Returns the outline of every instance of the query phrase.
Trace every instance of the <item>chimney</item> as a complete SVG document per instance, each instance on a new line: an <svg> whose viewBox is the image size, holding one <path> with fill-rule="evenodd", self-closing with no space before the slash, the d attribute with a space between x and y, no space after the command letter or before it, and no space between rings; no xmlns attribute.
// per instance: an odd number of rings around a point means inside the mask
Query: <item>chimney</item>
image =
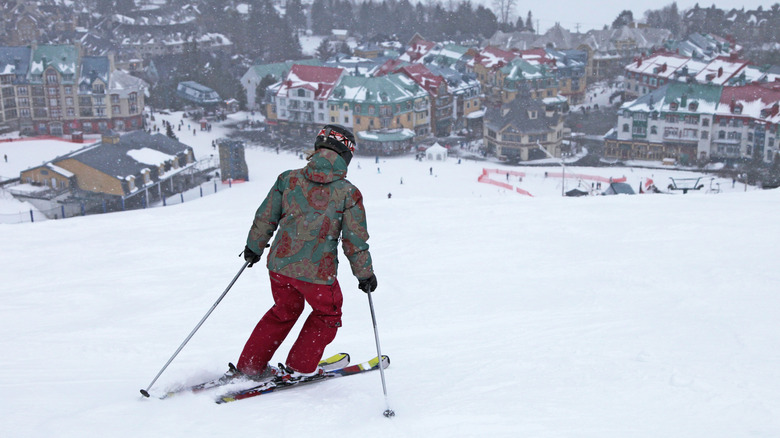
<svg viewBox="0 0 780 438"><path fill-rule="evenodd" d="M107 130L102 133L101 140L103 144L118 144L119 142L120 137L118 133L112 130Z"/></svg>
<svg viewBox="0 0 780 438"><path fill-rule="evenodd" d="M718 70L717 77L721 77L723 74L723 68L721 65Z"/></svg>

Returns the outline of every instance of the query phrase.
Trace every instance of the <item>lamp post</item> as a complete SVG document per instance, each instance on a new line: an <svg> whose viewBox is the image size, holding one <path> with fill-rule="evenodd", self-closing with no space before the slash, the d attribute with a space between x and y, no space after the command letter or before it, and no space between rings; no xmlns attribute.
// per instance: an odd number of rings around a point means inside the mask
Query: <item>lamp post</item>
<svg viewBox="0 0 780 438"><path fill-rule="evenodd" d="M560 164L562 168L562 196L566 197L565 196L565 168L566 170L563 160L562 156L560 159L559 165ZM537 144L538 148L542 150L547 155L551 158L558 158L553 155L545 148L541 145L541 143L537 140L536 144Z"/></svg>

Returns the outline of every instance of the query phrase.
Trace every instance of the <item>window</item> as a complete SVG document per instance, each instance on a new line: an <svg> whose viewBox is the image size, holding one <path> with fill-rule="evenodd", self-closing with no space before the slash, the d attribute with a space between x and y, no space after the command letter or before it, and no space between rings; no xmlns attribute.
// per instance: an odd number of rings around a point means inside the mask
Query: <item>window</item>
<svg viewBox="0 0 780 438"><path fill-rule="evenodd" d="M20 96L24 96L28 95L28 88L25 86L21 86L17 88L17 91Z"/></svg>
<svg viewBox="0 0 780 438"><path fill-rule="evenodd" d="M629 132L630 130L630 128L628 124L624 124L622 128L622 131L625 132Z"/></svg>
<svg viewBox="0 0 780 438"><path fill-rule="evenodd" d="M709 126L709 119L704 118L703 120L702 118L702 126L706 127Z"/></svg>
<svg viewBox="0 0 780 438"><path fill-rule="evenodd" d="M722 130L718 132L718 139L724 139L726 138L726 134L724 130L723 132Z"/></svg>
<svg viewBox="0 0 780 438"><path fill-rule="evenodd" d="M657 134L658 132L657 126L653 125L652 127L651 125L650 132L652 134Z"/></svg>
<svg viewBox="0 0 780 438"><path fill-rule="evenodd" d="M708 131L702 131L701 134L701 139L708 139Z"/></svg>
<svg viewBox="0 0 780 438"><path fill-rule="evenodd" d="M297 92L297 96L300 97L306 97L306 90L302 89L298 89Z"/></svg>

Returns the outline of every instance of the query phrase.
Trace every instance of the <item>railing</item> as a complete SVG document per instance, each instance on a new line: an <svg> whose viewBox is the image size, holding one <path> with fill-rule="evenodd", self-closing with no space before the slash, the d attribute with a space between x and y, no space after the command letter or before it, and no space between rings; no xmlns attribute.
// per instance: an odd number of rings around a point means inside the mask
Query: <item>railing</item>
<svg viewBox="0 0 780 438"><path fill-rule="evenodd" d="M214 194L232 186L232 182L221 182L217 180L212 180L180 193L148 203L144 200L143 204L137 207L114 210L110 209L106 203L101 206L88 208L85 203L71 203L46 210L30 209L11 214L0 214L0 224L13 224L62 219L67 218L127 210L170 206L195 200L202 197Z"/></svg>

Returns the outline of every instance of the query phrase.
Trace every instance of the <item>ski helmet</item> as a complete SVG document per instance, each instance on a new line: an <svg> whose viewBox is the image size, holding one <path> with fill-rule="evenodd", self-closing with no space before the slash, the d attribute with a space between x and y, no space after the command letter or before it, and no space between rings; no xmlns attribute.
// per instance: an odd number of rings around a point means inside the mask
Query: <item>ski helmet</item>
<svg viewBox="0 0 780 438"><path fill-rule="evenodd" d="M348 166L355 150L355 139L353 133L347 128L341 125L335 124L329 124L324 126L318 134L315 141L315 150L322 148L330 149L340 154Z"/></svg>

